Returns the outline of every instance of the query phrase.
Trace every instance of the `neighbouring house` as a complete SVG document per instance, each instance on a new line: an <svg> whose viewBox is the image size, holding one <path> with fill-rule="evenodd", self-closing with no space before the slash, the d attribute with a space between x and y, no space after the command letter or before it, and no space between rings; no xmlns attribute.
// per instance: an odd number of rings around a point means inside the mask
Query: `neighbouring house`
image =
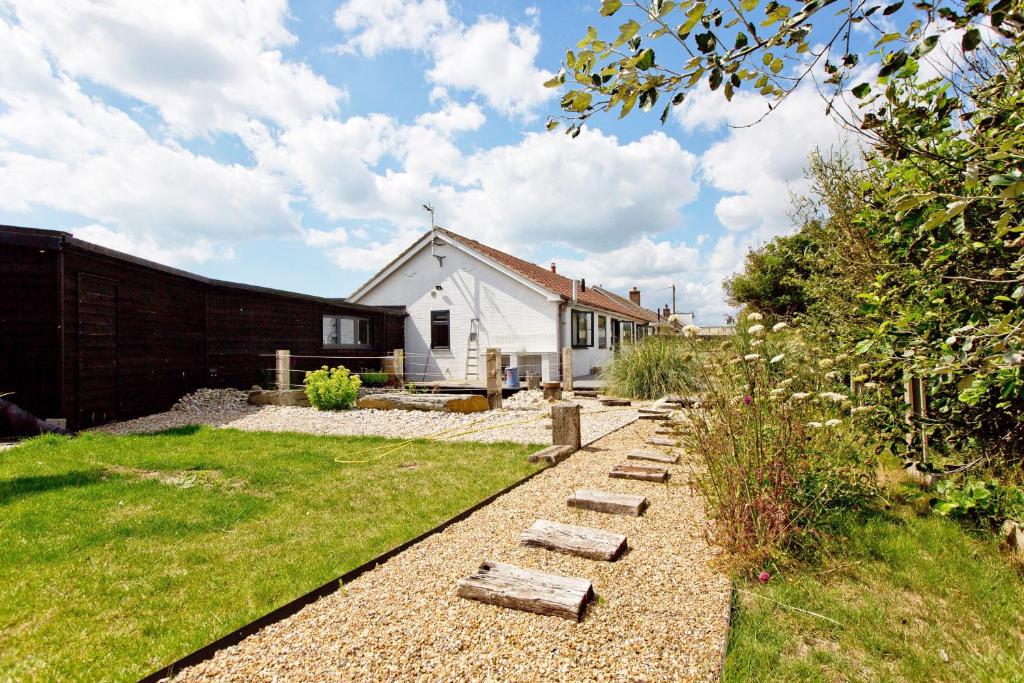
<svg viewBox="0 0 1024 683"><path fill-rule="evenodd" d="M356 371L382 368L381 357L403 347L404 311L209 279L84 242L64 232L0 226L0 394L12 392L7 398L39 417L65 419L72 430L167 409L181 396L202 387L230 387L243 389L272 382L275 350L290 349L295 383L301 383L302 371L337 362L328 357L346 356L345 365Z"/></svg>
<svg viewBox="0 0 1024 683"><path fill-rule="evenodd" d="M403 306L408 315L405 321L405 378L414 381L480 380L484 374L483 357L486 347L501 348L504 367L518 367L521 375L536 372L546 381L561 379L560 349L571 347L573 375L583 377L609 360L618 344L647 336L660 317L640 305L640 291L634 287L628 298L558 273L556 266L542 267L443 228L431 229L348 297L351 302L376 306Z"/></svg>

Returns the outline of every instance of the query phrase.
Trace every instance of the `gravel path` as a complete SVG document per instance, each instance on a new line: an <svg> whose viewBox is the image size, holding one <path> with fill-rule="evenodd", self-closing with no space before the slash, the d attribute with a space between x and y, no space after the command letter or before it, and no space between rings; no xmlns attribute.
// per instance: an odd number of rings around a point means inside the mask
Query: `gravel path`
<svg viewBox="0 0 1024 683"><path fill-rule="evenodd" d="M711 566L717 553L707 545L703 535L704 506L686 482L686 463L671 467L673 477L667 485L608 479L607 471L654 430L652 423L642 421L607 436L457 524L411 548L343 588L176 676L178 681L355 681L462 680L483 681L638 681L707 680L716 678L727 636L729 579ZM457 580L472 573L484 558L591 580L599 597L579 624L556 617L545 617L472 602L455 596ZM518 545L519 532L540 518L620 532L628 535L630 550L617 563L596 562ZM647 495L652 505L642 518L630 518L569 509L564 500L575 489L584 487Z"/></svg>
<svg viewBox="0 0 1024 683"><path fill-rule="evenodd" d="M209 392L205 397L196 401L184 399L171 411L100 427L97 431L119 434L151 432L192 424L204 424L250 431L299 432L323 435L372 435L397 438L436 438L485 442L508 441L523 443L550 443L550 406L524 391L506 402L504 409L482 413L462 414L421 411L389 411L375 410L319 411L311 408L275 406L253 407L245 403L244 392L229 392ZM584 443L594 440L627 424L637 417L636 408L607 408L594 398L568 399L581 405L581 432Z"/></svg>

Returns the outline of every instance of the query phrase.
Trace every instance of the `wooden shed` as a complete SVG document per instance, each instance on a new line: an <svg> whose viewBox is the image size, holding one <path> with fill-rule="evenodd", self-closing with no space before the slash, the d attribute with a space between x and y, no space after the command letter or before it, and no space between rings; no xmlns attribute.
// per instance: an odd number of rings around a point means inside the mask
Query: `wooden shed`
<svg viewBox="0 0 1024 683"><path fill-rule="evenodd" d="M71 430L165 410L181 396L202 387L245 387L268 383L275 349L290 349L296 369L309 369L332 363L323 356L365 357L343 363L354 370L379 369L380 357L404 346L404 310L351 304L344 301L210 279L81 241L64 232L0 225L0 394L41 418L64 418Z"/></svg>

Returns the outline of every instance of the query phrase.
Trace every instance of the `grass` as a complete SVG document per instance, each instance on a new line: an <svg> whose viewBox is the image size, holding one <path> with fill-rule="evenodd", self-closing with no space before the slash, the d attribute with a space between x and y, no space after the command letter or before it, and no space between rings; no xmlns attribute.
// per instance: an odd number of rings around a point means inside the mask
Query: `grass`
<svg viewBox="0 0 1024 683"><path fill-rule="evenodd" d="M190 427L154 435L121 437L90 433L76 438L40 437L0 455L0 680L135 680L432 527L536 470L525 459L537 446L416 441L397 452L379 448L401 442L377 438L258 433Z"/></svg>
<svg viewBox="0 0 1024 683"><path fill-rule="evenodd" d="M1024 681L1024 583L1010 559L990 533L973 533L911 501L919 495L900 498L892 511L874 513L851 522L841 549L812 569L772 577L768 584L740 583L734 604L732 629L723 681ZM819 613L821 617L798 612L792 607Z"/></svg>

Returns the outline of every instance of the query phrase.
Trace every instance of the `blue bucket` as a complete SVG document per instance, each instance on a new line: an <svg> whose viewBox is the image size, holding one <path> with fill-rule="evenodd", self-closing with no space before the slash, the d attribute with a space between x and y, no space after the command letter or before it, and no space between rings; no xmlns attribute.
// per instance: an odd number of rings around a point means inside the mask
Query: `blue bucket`
<svg viewBox="0 0 1024 683"><path fill-rule="evenodd" d="M517 367L508 367L506 370L506 383L509 388L514 389L518 389L520 386L519 372Z"/></svg>

